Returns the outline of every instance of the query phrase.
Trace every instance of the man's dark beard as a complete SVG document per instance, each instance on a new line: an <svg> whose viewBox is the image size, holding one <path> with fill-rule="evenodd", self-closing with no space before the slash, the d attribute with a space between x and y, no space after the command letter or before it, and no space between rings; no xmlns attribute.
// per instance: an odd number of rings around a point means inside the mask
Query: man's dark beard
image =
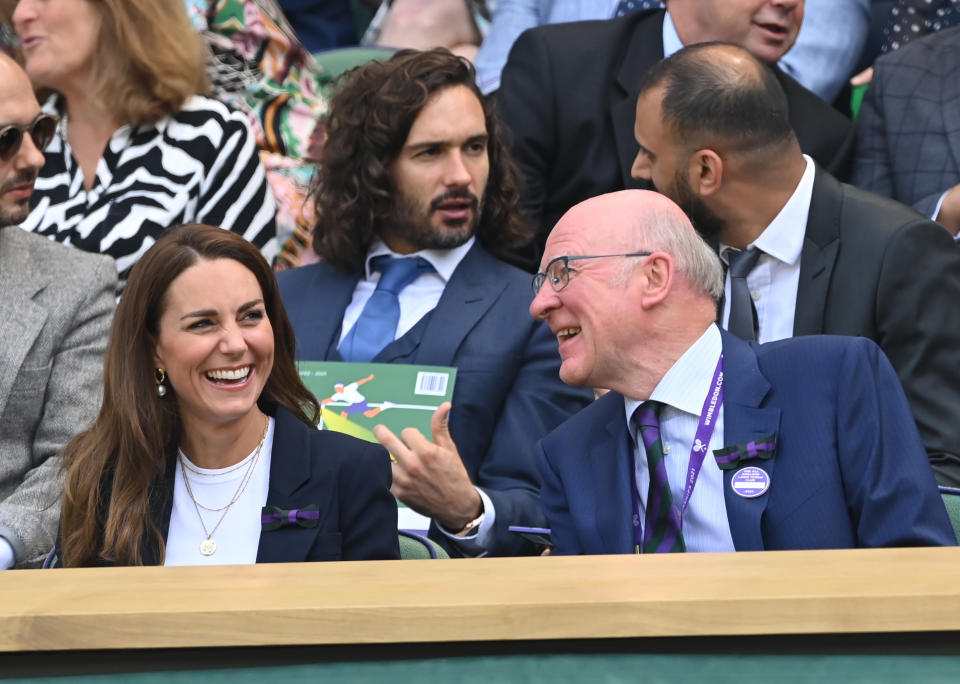
<svg viewBox="0 0 960 684"><path fill-rule="evenodd" d="M33 168L19 172L0 187L0 195L7 193L15 187L27 184L33 185L38 174L39 169ZM28 205L21 209L19 209L14 212L6 212L0 208L0 228L20 224L28 217L30 210Z"/></svg>
<svg viewBox="0 0 960 684"><path fill-rule="evenodd" d="M725 227L724 221L711 210L696 194L683 176L678 173L675 177L676 195L676 202L686 214L697 231L705 240L716 240Z"/></svg>
<svg viewBox="0 0 960 684"><path fill-rule="evenodd" d="M431 201L428 212L424 215L415 202L399 192L395 195L393 215L389 227L391 233L421 249L452 249L462 245L473 235L478 223L482 204L477 197L465 189L449 191ZM435 228L430 221L431 216L441 203L455 199L471 199L472 220L466 220L453 224L447 224L442 228Z"/></svg>

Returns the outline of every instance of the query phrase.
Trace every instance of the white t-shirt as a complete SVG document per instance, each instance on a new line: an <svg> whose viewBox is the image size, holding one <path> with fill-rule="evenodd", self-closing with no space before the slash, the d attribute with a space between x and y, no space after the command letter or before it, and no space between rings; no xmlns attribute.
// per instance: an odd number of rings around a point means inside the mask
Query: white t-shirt
<svg viewBox="0 0 960 684"><path fill-rule="evenodd" d="M202 469L185 460L177 464L171 517L166 543L165 566L255 564L259 543L262 509L267 499L275 422L271 417L263 445L254 463L256 449L238 464L222 469ZM185 472L195 499L208 508L219 508L227 504L235 495L249 468L253 468L249 481L237 501L226 511L213 512L199 507L199 512L216 545L216 552L206 557L200 552L200 545L208 538L198 516L198 511L184 483L183 476Z"/></svg>

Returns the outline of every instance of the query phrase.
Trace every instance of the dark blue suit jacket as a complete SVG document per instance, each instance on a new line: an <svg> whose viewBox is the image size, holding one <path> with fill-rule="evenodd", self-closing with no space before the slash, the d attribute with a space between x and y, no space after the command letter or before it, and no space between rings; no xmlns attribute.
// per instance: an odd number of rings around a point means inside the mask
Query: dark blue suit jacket
<svg viewBox="0 0 960 684"><path fill-rule="evenodd" d="M283 526L275 530L261 532L256 563L349 560L376 560L399 559L396 503L389 491L391 476L388 454L382 447L337 433L312 429L281 408L269 410L276 418L266 505L290 510L318 503L321 516L316 527ZM173 492L177 463L176 452L173 448L168 457L163 481L152 493L150 504L153 519L164 539L168 534L173 502ZM142 565L159 565L161 560L151 534L144 534ZM60 539L44 567L60 566ZM101 559L90 564L99 566L112 565ZM102 518L106 515L106 500Z"/></svg>
<svg viewBox="0 0 960 684"><path fill-rule="evenodd" d="M764 469L772 479L768 492L752 500L733 493L730 482L736 469L724 472L724 499L734 547L741 551L926 545L955 545L955 538L903 392L887 359L871 340L833 336L809 336L761 345L748 344L724 332L724 445L740 445L775 432L779 437L773 458L746 462ZM630 487L635 486L628 453L632 446L627 427L622 395L611 392L542 440L538 458L544 483L541 496L558 554L633 553Z"/></svg>
<svg viewBox="0 0 960 684"><path fill-rule="evenodd" d="M529 275L495 258L477 243L464 257L427 320L381 351L374 362L456 366L457 372L449 428L471 480L489 496L497 512L489 555L516 555L535 552L534 546L506 530L509 525L541 526L544 522L538 501L539 480L534 459L536 441L590 401L591 392L564 385L558 378L560 361L554 336L543 322L533 320L527 311L532 298ZM326 359L339 338L343 313L351 300L360 274L345 274L321 263L278 273L283 298L297 335L299 359L310 360ZM429 535L454 555L463 555L434 525Z"/></svg>
<svg viewBox="0 0 960 684"><path fill-rule="evenodd" d="M291 509L319 503L321 516L317 528L287 526L261 533L257 557L257 563L341 560L376 560L399 559L396 502L389 490L392 479L389 455L383 447L337 433L312 429L282 409L278 409L266 506Z"/></svg>
<svg viewBox="0 0 960 684"><path fill-rule="evenodd" d="M305 528L294 525L261 532L256 563L352 560L376 560L399 559L396 503L389 491L392 478L388 455L382 447L337 433L312 429L281 408L277 408L268 492L266 505L289 510L319 503L321 517L316 528ZM167 468L165 493L154 499L155 518L163 536L167 535L172 509L172 494L177 459L171 457ZM159 561L149 546L144 555L144 565L156 565Z"/></svg>

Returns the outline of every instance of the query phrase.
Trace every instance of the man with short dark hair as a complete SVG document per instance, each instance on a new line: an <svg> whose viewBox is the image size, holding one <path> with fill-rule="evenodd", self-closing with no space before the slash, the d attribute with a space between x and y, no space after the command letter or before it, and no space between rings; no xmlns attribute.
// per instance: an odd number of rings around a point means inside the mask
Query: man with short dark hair
<svg viewBox="0 0 960 684"><path fill-rule="evenodd" d="M4 340L0 360L0 568L37 566L54 544L59 521L62 482L57 454L74 435L89 427L99 409L102 392L102 365L115 306L116 268L111 258L89 254L26 232L16 226L26 218L35 179L44 162L42 149L54 134L57 120L42 113L27 75L12 59L0 54L0 339Z"/></svg>
<svg viewBox="0 0 960 684"><path fill-rule="evenodd" d="M757 345L744 342L714 324L716 304L724 289L721 264L677 206L660 194L630 189L587 200L568 211L549 236L530 314L547 322L558 338L562 379L574 385L609 387L611 391L541 440L538 462L543 480L541 498L558 554L583 554L744 551L902 546L955 545L954 535L901 387L887 359L872 341L838 336L810 336Z"/></svg>
<svg viewBox="0 0 960 684"><path fill-rule="evenodd" d="M316 197L318 219L313 246L323 262L279 274L281 289L297 334L300 358L456 366L458 370L452 403L433 415L433 444L416 431L404 430L401 439L379 426L374 433L395 457L393 491L402 502L432 519L431 536L456 555L512 555L535 552L533 545L506 529L511 525L540 527L539 482L533 460L535 441L589 401L590 393L564 386L557 377L559 362L549 329L525 314L531 298L527 276L493 256L530 238L530 226L516 212L518 196L515 170L500 140L496 116L478 91L470 63L441 49L424 52L401 51L384 63L372 63L355 70L332 101ZM367 323L369 310L390 287L397 307L387 332Z"/></svg>
<svg viewBox="0 0 960 684"><path fill-rule="evenodd" d="M787 94L790 120L804 151L831 171L843 172L854 140L851 122L774 65L795 42L803 14L803 0L669 0L666 10L638 11L616 19L541 26L522 33L514 45L503 73L497 100L503 120L513 137L511 148L525 180L523 209L540 224L532 254L528 249L518 252L517 260L534 269L548 232L570 206L589 197L619 189L645 186L630 178L630 167L638 149L631 134L639 78L654 64L687 45L718 40L739 44L767 63Z"/></svg>
<svg viewBox="0 0 960 684"><path fill-rule="evenodd" d="M960 405L960 254L943 228L904 205L840 183L803 154L789 125L784 94L767 69L744 49L728 44L707 44L688 47L651 69L639 87L635 131L639 150L632 173L649 182L684 209L700 233L717 246L728 269L721 323L740 337L766 342L796 336L825 333L868 337L880 345L900 377L937 479L944 485L960 485L960 421L956 421L956 407Z"/></svg>

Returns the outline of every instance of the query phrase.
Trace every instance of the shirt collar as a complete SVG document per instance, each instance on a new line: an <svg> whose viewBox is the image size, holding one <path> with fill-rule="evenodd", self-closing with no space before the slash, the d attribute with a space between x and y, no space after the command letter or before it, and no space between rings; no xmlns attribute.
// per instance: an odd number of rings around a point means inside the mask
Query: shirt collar
<svg viewBox="0 0 960 684"><path fill-rule="evenodd" d="M754 243L755 247L785 263L793 265L800 259L812 194L815 166L809 157L805 155L806 168L793 194L778 214Z"/></svg>
<svg viewBox="0 0 960 684"><path fill-rule="evenodd" d="M717 362L722 352L722 341L719 330L715 323L711 323L704 333L681 356L667 372L653 390L649 400L657 401L686 413L699 416L712 381ZM644 401L623 397L628 425L634 412Z"/></svg>
<svg viewBox="0 0 960 684"><path fill-rule="evenodd" d="M801 256L815 176L815 163L805 154L806 168L794 192L777 215L756 240L747 247L754 247L786 264L795 265ZM729 262L725 253L726 245L721 244L721 254L725 263Z"/></svg>
<svg viewBox="0 0 960 684"><path fill-rule="evenodd" d="M684 46L677 32L669 12L667 10L664 15L664 19L662 35L662 39L664 51L664 58L669 57L683 48Z"/></svg>
<svg viewBox="0 0 960 684"><path fill-rule="evenodd" d="M372 258L381 255L387 255L395 257L412 257L416 256L424 258L434 268L436 272L445 283L449 281L457 267L472 247L476 238L472 236L463 245L449 250L437 250L431 249L421 250L412 254L399 254L391 250L380 238L376 238L368 251L365 263L365 277L369 280L372 275L371 262Z"/></svg>

